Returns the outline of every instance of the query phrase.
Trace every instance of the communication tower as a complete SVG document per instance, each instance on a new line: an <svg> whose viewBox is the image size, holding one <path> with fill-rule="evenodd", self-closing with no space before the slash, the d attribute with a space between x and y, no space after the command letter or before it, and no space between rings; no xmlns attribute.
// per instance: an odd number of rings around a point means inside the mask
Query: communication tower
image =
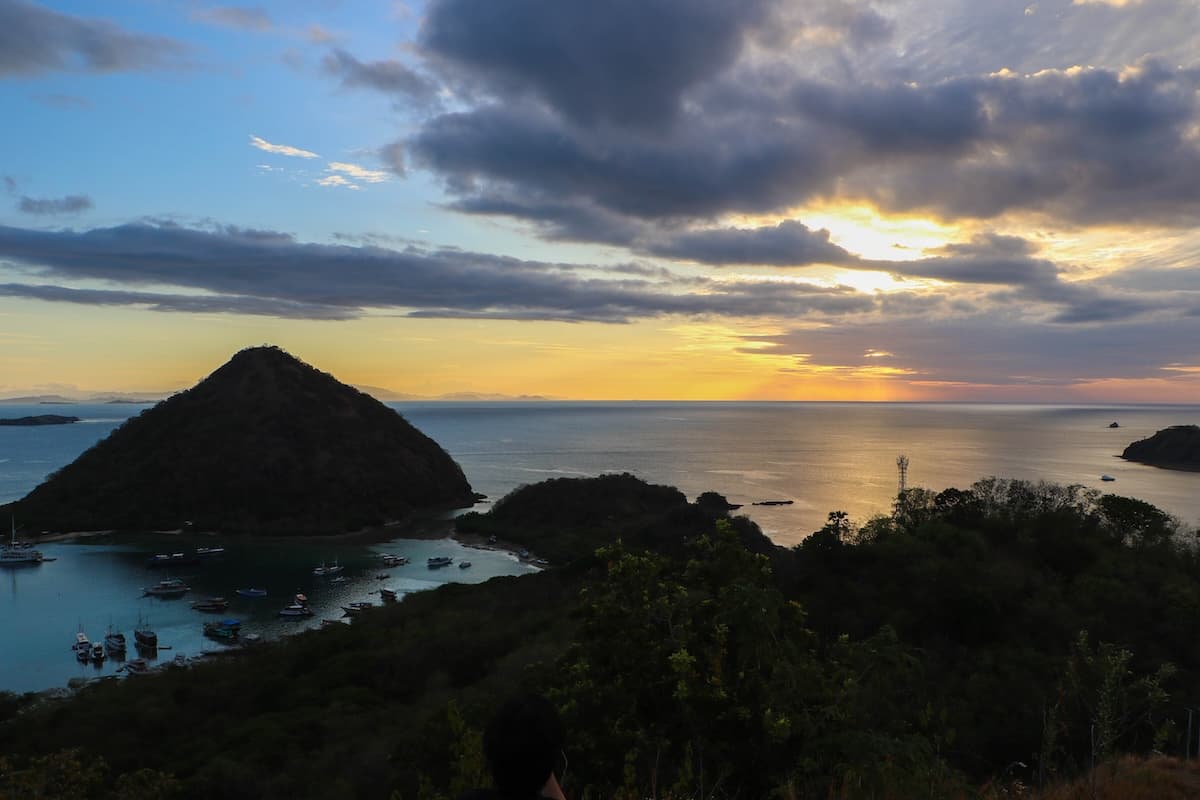
<svg viewBox="0 0 1200 800"><path fill-rule="evenodd" d="M898 483L898 494L903 494L906 489L907 470L909 465L909 460L906 455L901 454L896 461L899 476Z"/></svg>

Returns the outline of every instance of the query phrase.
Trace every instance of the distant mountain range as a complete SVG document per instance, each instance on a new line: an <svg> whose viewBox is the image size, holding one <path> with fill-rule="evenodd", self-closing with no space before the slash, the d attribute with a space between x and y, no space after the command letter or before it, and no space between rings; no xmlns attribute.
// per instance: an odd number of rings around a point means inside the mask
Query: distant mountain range
<svg viewBox="0 0 1200 800"><path fill-rule="evenodd" d="M537 395L509 395L497 393L471 392L459 392L436 395L421 395L397 392L381 387L351 384L357 389L383 402L512 402L552 401L560 398ZM144 393L117 393L110 392L82 395L42 394L0 398L0 405L62 404L97 403L124 404L147 404L161 401L172 394Z"/></svg>

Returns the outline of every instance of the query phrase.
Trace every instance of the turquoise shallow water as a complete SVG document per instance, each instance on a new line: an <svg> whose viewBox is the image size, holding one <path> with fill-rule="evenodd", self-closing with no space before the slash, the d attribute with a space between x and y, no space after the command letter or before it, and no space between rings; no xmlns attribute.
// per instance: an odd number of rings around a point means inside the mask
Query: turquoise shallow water
<svg viewBox="0 0 1200 800"><path fill-rule="evenodd" d="M779 544L793 544L821 525L830 510L845 510L858 522L888 509L896 488L896 457L903 452L910 458L909 484L934 489L967 485L986 475L1075 483L1144 499L1195 525L1200 522L1200 473L1175 472L1124 462L1117 457L1126 444L1170 425L1200 423L1200 406L1067 406L753 403L410 403L392 405L458 459L473 487L495 499L520 485L550 478L627 471L654 482L676 485L691 497L705 490L718 490L737 503ZM222 594L233 602L226 615L243 619L245 631L270 638L341 615L340 605L359 600L378 600L378 572L392 575L383 585L411 592L449 580L477 581L530 569L504 553L470 551L471 569L426 570L423 560L432 555L462 556L462 546L450 540L403 540L371 547L306 542L282 543L219 541L230 549L222 561L180 570L196 591L179 600L141 599L141 591L166 573L144 567L148 555L215 543L209 539L113 537L42 548L59 561L37 567L0 571L0 688L23 691L64 685L69 678L112 673L117 665L110 660L100 669L77 666L69 648L80 625L94 641L111 624L131 638L139 613L148 617L169 649L159 652L162 660L222 647L201 636L203 620L220 618L191 610L192 599ZM122 405L0 406L0 415L73 414L86 420L75 425L31 428L0 427L0 502L18 498L143 407ZM318 615L310 620L280 620L275 614L298 589L308 594ZM348 582L336 584L310 576L312 566L336 558L347 567ZM371 553L387 551L408 555L415 564L381 571ZM253 602L233 596L236 588L251 585L268 587L270 598ZM752 506L753 501L794 499L790 506ZM1102 484L1100 475L1111 474L1117 481Z"/></svg>

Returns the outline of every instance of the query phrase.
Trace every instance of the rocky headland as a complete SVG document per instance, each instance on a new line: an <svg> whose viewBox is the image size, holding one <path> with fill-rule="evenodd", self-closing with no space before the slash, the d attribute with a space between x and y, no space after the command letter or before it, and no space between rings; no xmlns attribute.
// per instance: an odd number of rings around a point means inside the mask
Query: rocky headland
<svg viewBox="0 0 1200 800"><path fill-rule="evenodd" d="M1160 430L1150 437L1130 444L1121 454L1124 459L1162 468L1193 471L1200 471L1200 426L1192 425L1179 425Z"/></svg>

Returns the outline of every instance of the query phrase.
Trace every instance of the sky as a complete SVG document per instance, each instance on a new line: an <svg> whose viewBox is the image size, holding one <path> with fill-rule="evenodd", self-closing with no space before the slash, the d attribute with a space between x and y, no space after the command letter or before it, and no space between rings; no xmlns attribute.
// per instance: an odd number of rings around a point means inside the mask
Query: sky
<svg viewBox="0 0 1200 800"><path fill-rule="evenodd" d="M804 0L292 0L233 6L196 0L0 1L0 394L170 391L191 385L244 347L271 342L347 382L420 397L469 392L589 399L1097 402L1197 402L1200 382L1200 0Z"/></svg>

